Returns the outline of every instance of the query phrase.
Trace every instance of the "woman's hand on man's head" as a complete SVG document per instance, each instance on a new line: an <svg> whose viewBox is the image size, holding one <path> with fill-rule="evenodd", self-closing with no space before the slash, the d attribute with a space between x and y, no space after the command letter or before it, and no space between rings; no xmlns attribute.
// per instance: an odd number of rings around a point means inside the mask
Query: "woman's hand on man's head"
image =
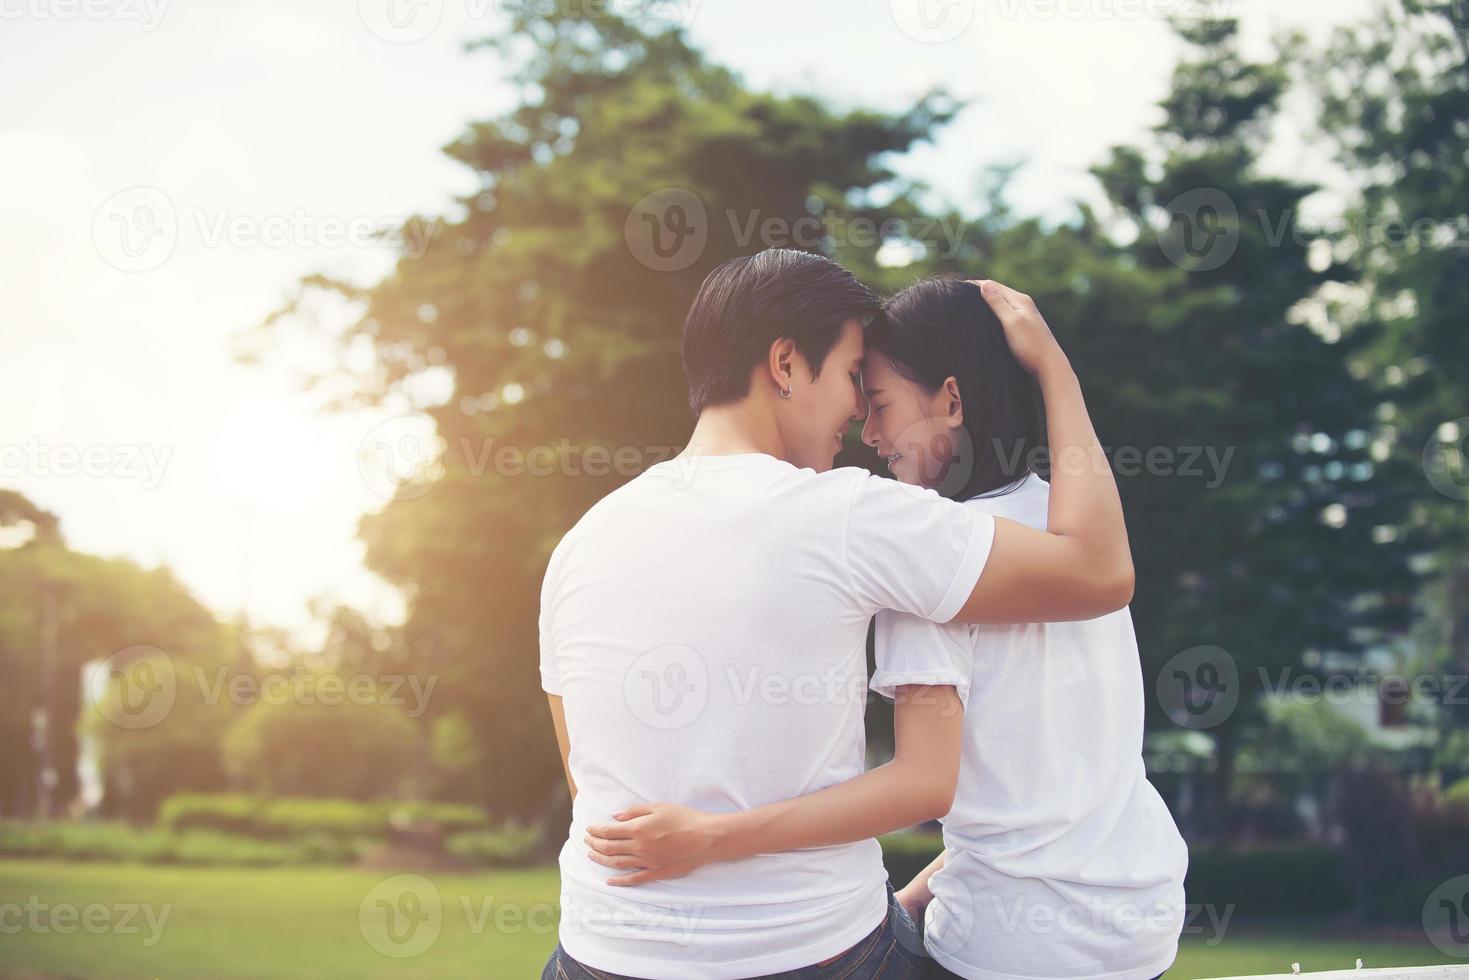
<svg viewBox="0 0 1469 980"><path fill-rule="evenodd" d="M1026 371L1035 376L1052 367L1067 363L1065 355L1031 297L994 280L971 280L976 285L1000 321L1008 343L1017 360Z"/></svg>

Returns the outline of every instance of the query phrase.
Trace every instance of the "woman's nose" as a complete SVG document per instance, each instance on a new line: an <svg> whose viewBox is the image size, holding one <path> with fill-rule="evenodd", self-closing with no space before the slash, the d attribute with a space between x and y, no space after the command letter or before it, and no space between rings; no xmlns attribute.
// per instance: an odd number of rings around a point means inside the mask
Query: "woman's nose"
<svg viewBox="0 0 1469 980"><path fill-rule="evenodd" d="M878 441L873 418L873 414L869 409L861 430L861 441L876 450Z"/></svg>

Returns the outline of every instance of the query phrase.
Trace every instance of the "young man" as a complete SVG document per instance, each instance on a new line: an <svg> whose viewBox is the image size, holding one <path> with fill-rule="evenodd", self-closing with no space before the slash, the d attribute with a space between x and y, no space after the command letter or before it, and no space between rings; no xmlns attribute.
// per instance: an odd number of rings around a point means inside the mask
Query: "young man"
<svg viewBox="0 0 1469 980"><path fill-rule="evenodd" d="M544 976L702 977L910 975L916 963L891 930L892 891L873 835L945 814L954 796L960 712L946 661L894 683L912 703L900 709L900 761L863 781L866 631L877 610L890 609L938 622L1002 622L1087 619L1123 607L1132 595L1132 568L1116 487L1088 419L1076 379L1029 299L987 283L987 298L1007 308L1006 339L1042 381L1053 452L1084 458L1055 481L1047 532L999 520L924 490L831 465L848 425L861 416L862 322L879 308L873 295L835 263L807 253L773 250L724 263L702 285L685 324L683 354L696 425L685 453L644 473L591 508L552 554L541 596L541 671L573 798L572 825L561 855L561 937ZM731 817L700 848L702 867L629 889L607 883L615 875L582 844L588 826L650 801L666 801ZM853 800L842 818L815 829L783 801L820 791ZM926 765L910 748L928 739L949 746Z"/></svg>

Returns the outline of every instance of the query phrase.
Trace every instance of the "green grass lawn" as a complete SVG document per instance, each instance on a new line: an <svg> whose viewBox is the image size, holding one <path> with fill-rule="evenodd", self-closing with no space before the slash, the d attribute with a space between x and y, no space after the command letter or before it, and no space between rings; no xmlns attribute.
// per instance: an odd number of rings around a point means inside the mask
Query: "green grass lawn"
<svg viewBox="0 0 1469 980"><path fill-rule="evenodd" d="M5 860L0 863L0 978L39 978L203 980L218 978L317 978L351 980L423 980L427 978L535 978L555 940L554 917L557 883L554 868L463 875L433 874L430 882L365 871L327 868L278 870L167 868ZM1180 979L1289 971L1290 962L1301 961L1307 970L1350 967L1359 955L1372 967L1452 963L1425 941L1416 944L1292 939L1289 932L1267 935L1236 928L1214 947L1189 936L1169 977ZM395 911L393 926L385 918L385 908Z"/></svg>

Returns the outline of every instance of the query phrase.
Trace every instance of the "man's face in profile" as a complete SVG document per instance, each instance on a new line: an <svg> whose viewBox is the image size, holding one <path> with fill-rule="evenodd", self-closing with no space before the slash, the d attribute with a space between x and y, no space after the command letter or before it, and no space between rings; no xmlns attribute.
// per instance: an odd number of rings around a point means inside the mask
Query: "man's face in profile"
<svg viewBox="0 0 1469 980"><path fill-rule="evenodd" d="M799 467L808 467L819 472L830 470L851 422L861 419L866 412L861 390L861 366L864 353L863 333L860 322L854 319L844 324L841 336L829 352L818 377L812 376L805 358L797 353L797 377L791 382L795 392L789 403L783 404L782 427L785 437L788 461Z"/></svg>

